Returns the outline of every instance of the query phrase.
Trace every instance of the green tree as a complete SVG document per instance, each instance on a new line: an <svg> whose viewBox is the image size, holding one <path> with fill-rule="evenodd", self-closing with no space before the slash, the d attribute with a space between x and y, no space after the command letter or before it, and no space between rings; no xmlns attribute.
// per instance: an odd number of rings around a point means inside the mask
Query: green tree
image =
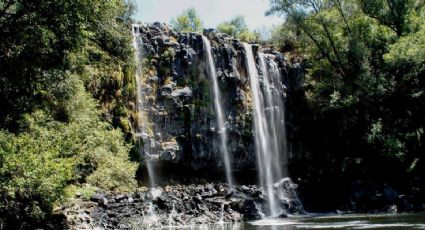
<svg viewBox="0 0 425 230"><path fill-rule="evenodd" d="M246 24L244 16L239 15L237 16L236 16L230 20L222 23L217 26L218 31L222 33L224 33L239 39L247 42L254 41L259 39L259 34L254 32L250 32Z"/></svg>
<svg viewBox="0 0 425 230"><path fill-rule="evenodd" d="M368 16L377 20L382 24L387 26L390 28L399 36L403 35L409 28L409 22L408 18L410 13L412 13L415 9L415 5L420 3L420 1L408 0L381 0L373 1L359 0L359 5L364 13Z"/></svg>
<svg viewBox="0 0 425 230"><path fill-rule="evenodd" d="M123 128L126 124L116 124L112 121L127 121L128 116L126 102L134 100L134 84L133 75L134 65L129 24L133 6L121 0L113 1L98 0L86 1L44 0L40 1L14 0L0 1L0 106L0 214L10 226L24 227L40 225L51 213L53 206L64 199L69 186L88 182L94 186L107 190L127 191L133 189L135 185L134 177L136 166L128 160L129 146L125 143L123 133L106 122L104 117L114 117L110 123Z"/></svg>
<svg viewBox="0 0 425 230"><path fill-rule="evenodd" d="M373 175L380 180L398 182L413 175L420 175L424 168L423 159L420 155L423 150L423 134L424 122L422 118L425 112L423 93L424 85L424 68L423 41L424 1L396 0L383 1L315 0L270 0L270 10L266 13L284 15L287 21L273 35L275 44L297 49L295 53L302 53L306 68L306 75L302 94L295 109L303 110L295 113L307 115L295 118L298 124L310 133L296 133L304 144L314 150L315 154L311 156L313 162L321 162L320 167L334 175L346 175L355 171L364 173L355 176ZM371 166L384 162L395 167L391 170L374 170Z"/></svg>
<svg viewBox="0 0 425 230"><path fill-rule="evenodd" d="M225 33L231 36L235 37L240 33L243 31L248 30L248 28L245 22L245 20L244 16L240 15L236 16L230 20L222 23L217 26L217 28L220 32Z"/></svg>
<svg viewBox="0 0 425 230"><path fill-rule="evenodd" d="M66 188L76 182L88 182L105 190L128 191L135 187L135 175L136 165L128 161L129 147L124 144L121 131L111 128L109 124L100 120L100 113L96 107L96 101L90 98L89 94L85 92L82 82L75 77L71 77L72 82L68 82L75 89L66 108L70 115L67 123L57 121L47 113L39 110L29 115L25 115L21 125L25 127L27 131L19 134L13 134L6 131L0 131L0 215L6 218L6 224L16 225L39 224L51 214L54 205L66 198Z"/></svg>
<svg viewBox="0 0 425 230"><path fill-rule="evenodd" d="M3 107L0 111L0 127L17 130L17 123L23 114L29 113L38 108L46 108L60 113L61 108L55 105L56 101L66 100L66 94L55 94L51 93L53 87L63 81L64 71L71 69L69 56L78 51L83 51L88 42L94 41L102 48L108 48L113 55L119 52L120 47L126 47L122 41L111 39L111 28L118 24L120 20L128 17L129 7L122 1L106 1L102 0L73 2L45 0L36 2L27 0L7 0L0 3L0 66L2 70L0 74L0 103ZM117 50L110 49L114 43Z"/></svg>
<svg viewBox="0 0 425 230"><path fill-rule="evenodd" d="M185 10L182 14L178 16L174 19L172 19L171 23L171 27L175 30L179 32L196 32L201 33L203 28L202 27L202 21L198 15L194 7Z"/></svg>

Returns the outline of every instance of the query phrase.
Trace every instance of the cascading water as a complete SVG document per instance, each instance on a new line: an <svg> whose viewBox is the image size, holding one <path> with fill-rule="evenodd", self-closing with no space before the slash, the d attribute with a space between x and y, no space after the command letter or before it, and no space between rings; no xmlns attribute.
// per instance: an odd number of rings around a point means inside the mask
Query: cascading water
<svg viewBox="0 0 425 230"><path fill-rule="evenodd" d="M262 68L263 76L263 91L260 87L260 77L258 73L251 45L244 43L248 68L248 72L253 99L254 113L254 125L256 152L260 183L268 197L269 215L273 216L277 216L281 210L274 192L274 183L283 177L280 165L280 159L279 154L285 151L285 147L279 143L283 141L284 135L284 117L279 113L284 113L283 99L278 100L276 96L283 97L283 95L276 95L271 91L275 86L270 79L275 77L275 72L272 68L273 77L268 75L264 55L260 54L260 64Z"/></svg>
<svg viewBox="0 0 425 230"><path fill-rule="evenodd" d="M135 76L136 74L137 96L137 121L138 129L135 134L141 137L143 136L144 129L143 124L143 88L141 83L142 81L142 54L143 56L142 47L142 40L139 33L139 25L135 24L133 24L133 47L135 50L136 71Z"/></svg>
<svg viewBox="0 0 425 230"><path fill-rule="evenodd" d="M213 84L214 103L217 121L219 135L220 137L220 148L222 155L224 163L227 182L231 188L234 184L231 172L231 164L229 155L227 137L227 133L225 125L224 114L222 105L221 94L218 85L216 71L211 51L211 46L209 41L207 37L202 36L204 51L206 54L206 59L208 66L208 72Z"/></svg>
<svg viewBox="0 0 425 230"><path fill-rule="evenodd" d="M267 122L268 120L267 126L269 133L269 138L271 141L271 149L273 156L273 166L275 170L273 170L274 176L272 178L279 179L287 175L286 159L287 159L286 135L285 118L284 90L284 86L280 78L281 76L277 63L270 59L268 64L266 61L265 54L261 52L258 53L263 79L263 91L265 96L263 96L266 112ZM283 168L280 164L283 163ZM279 157L283 155L283 158ZM284 160L282 163L281 160Z"/></svg>
<svg viewBox="0 0 425 230"><path fill-rule="evenodd" d="M303 205L299 199L296 190L296 186L288 176L287 167L287 160L288 154L287 150L285 116L285 108L284 97L285 87L282 82L281 75L277 64L274 60L270 58L266 62L266 55L260 51L258 54L263 77L263 91L265 95L266 115L269 122L268 126L270 133L270 137L272 141L272 153L274 153L274 168L279 170L275 171L274 179L275 183L273 187L277 194L278 199L285 202L292 213L304 213ZM280 179L279 182L275 180Z"/></svg>
<svg viewBox="0 0 425 230"><path fill-rule="evenodd" d="M146 131L146 127L144 121L144 90L142 82L143 74L142 74L143 46L143 41L140 35L140 30L139 32L140 25L136 24L133 24L133 46L135 50L136 68L136 72L137 98L137 124L136 137L143 141L143 143L147 143L148 141ZM142 156L144 152L145 160L148 173L149 177L149 184L152 189L156 184L154 166L154 162L150 159L149 154L145 145L150 146L147 144L140 145L140 153Z"/></svg>
<svg viewBox="0 0 425 230"><path fill-rule="evenodd" d="M222 204L221 207L221 215L220 219L218 223L221 224L225 223L224 222L224 204Z"/></svg>
<svg viewBox="0 0 425 230"><path fill-rule="evenodd" d="M171 227L173 226L174 218L173 220L174 216L173 216L175 212L175 205L173 202L172 207L172 208L169 218L169 226Z"/></svg>

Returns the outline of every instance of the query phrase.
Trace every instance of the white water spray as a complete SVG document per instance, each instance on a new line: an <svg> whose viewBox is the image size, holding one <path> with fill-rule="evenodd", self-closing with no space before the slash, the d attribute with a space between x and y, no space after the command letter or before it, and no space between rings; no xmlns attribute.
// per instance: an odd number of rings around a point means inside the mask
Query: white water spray
<svg viewBox="0 0 425 230"><path fill-rule="evenodd" d="M142 138L143 136L144 129L143 124L143 88L141 83L142 81L142 62L143 56L142 58L143 53L142 48L142 42L143 42L140 36L139 29L139 25L135 24L133 24L133 47L135 51L136 71L135 76L136 74L137 96L137 120L138 130L136 130L137 135Z"/></svg>
<svg viewBox="0 0 425 230"><path fill-rule="evenodd" d="M221 217L218 223L220 224L224 224L224 204L221 204Z"/></svg>
<svg viewBox="0 0 425 230"><path fill-rule="evenodd" d="M284 87L280 77L281 75L277 63L270 59L268 64L266 61L265 54L260 52L258 53L263 80L263 97L266 111L267 126L271 149L271 152L273 160L273 177L275 182L284 176L287 176L287 169L286 160L287 156L286 135L285 116L284 91ZM283 168L281 165L283 162Z"/></svg>
<svg viewBox="0 0 425 230"><path fill-rule="evenodd" d="M206 54L209 75L213 83L214 103L216 114L219 135L220 137L220 148L225 166L226 179L230 187L232 188L234 184L233 179L231 172L231 165L229 153L227 145L228 145L227 138L227 133L225 125L224 114L222 106L221 94L219 89L214 61L212 55L211 50L211 46L209 40L204 36L202 36L204 47L204 51Z"/></svg>
<svg viewBox="0 0 425 230"><path fill-rule="evenodd" d="M144 98L145 90L142 83L143 83L142 63L143 59L143 41L140 35L140 25L136 24L133 24L133 31L132 29L133 37L133 46L135 50L136 70L137 99L137 128L135 136L141 140L145 143L141 149L140 147L140 155L142 156L144 151L146 165L149 177L149 181L150 187L154 187L156 185L154 165L153 166L154 162L150 159L149 154L146 153L149 148L145 148L149 145L148 140L146 132L146 126L143 122L147 119L144 119Z"/></svg>
<svg viewBox="0 0 425 230"><path fill-rule="evenodd" d="M277 107L282 110L280 113L283 113L283 105L276 105L273 99L270 83L268 77L266 65L263 57L260 56L260 64L262 65L263 75L263 81L264 91L260 87L260 77L257 70L251 45L244 43L248 68L248 73L250 81L250 85L253 97L254 115L254 124L256 151L260 183L268 197L269 215L276 216L280 213L281 209L274 193L273 184L280 179L282 174L281 171L279 155L282 150L278 143L283 136L278 136L278 129L285 129L276 123L276 114L273 110ZM267 109L270 112L268 117L266 113Z"/></svg>
<svg viewBox="0 0 425 230"><path fill-rule="evenodd" d="M175 212L175 205L173 202L172 207L172 208L169 218L169 225L170 227L173 226L173 222L174 222L173 216Z"/></svg>

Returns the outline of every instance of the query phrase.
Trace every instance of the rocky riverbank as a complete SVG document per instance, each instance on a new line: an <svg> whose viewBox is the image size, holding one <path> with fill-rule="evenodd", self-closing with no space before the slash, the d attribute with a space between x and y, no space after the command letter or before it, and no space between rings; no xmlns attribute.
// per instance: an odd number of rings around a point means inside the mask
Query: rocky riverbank
<svg viewBox="0 0 425 230"><path fill-rule="evenodd" d="M125 194L109 194L98 191L88 199L76 199L71 206L62 208L62 213L66 218L66 225L73 229L88 229L98 227L106 229L133 229L138 228L142 229L157 228L168 226L184 226L196 224L210 224L224 222L240 222L244 220L259 219L267 215L267 198L263 193L262 189L254 185L245 185L237 186L231 189L225 184L207 184L203 185L178 185L154 188L153 189L141 188L136 192ZM275 185L275 195L281 198L282 217L289 213L295 214L304 212L299 202L293 195L293 185L283 180Z"/></svg>

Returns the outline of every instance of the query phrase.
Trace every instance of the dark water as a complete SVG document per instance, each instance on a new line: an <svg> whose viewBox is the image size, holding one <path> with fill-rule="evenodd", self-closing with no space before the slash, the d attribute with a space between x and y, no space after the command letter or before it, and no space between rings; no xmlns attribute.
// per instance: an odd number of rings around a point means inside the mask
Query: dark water
<svg viewBox="0 0 425 230"><path fill-rule="evenodd" d="M167 229L193 229L232 230L280 230L313 229L329 230L342 229L372 229L376 230L391 229L398 229L402 230L407 229L425 229L425 213L421 214L401 214L363 215L359 214L351 215L312 215L300 217L291 217L283 219L265 219L259 221L235 224L228 224L206 225L193 226L170 228Z"/></svg>

